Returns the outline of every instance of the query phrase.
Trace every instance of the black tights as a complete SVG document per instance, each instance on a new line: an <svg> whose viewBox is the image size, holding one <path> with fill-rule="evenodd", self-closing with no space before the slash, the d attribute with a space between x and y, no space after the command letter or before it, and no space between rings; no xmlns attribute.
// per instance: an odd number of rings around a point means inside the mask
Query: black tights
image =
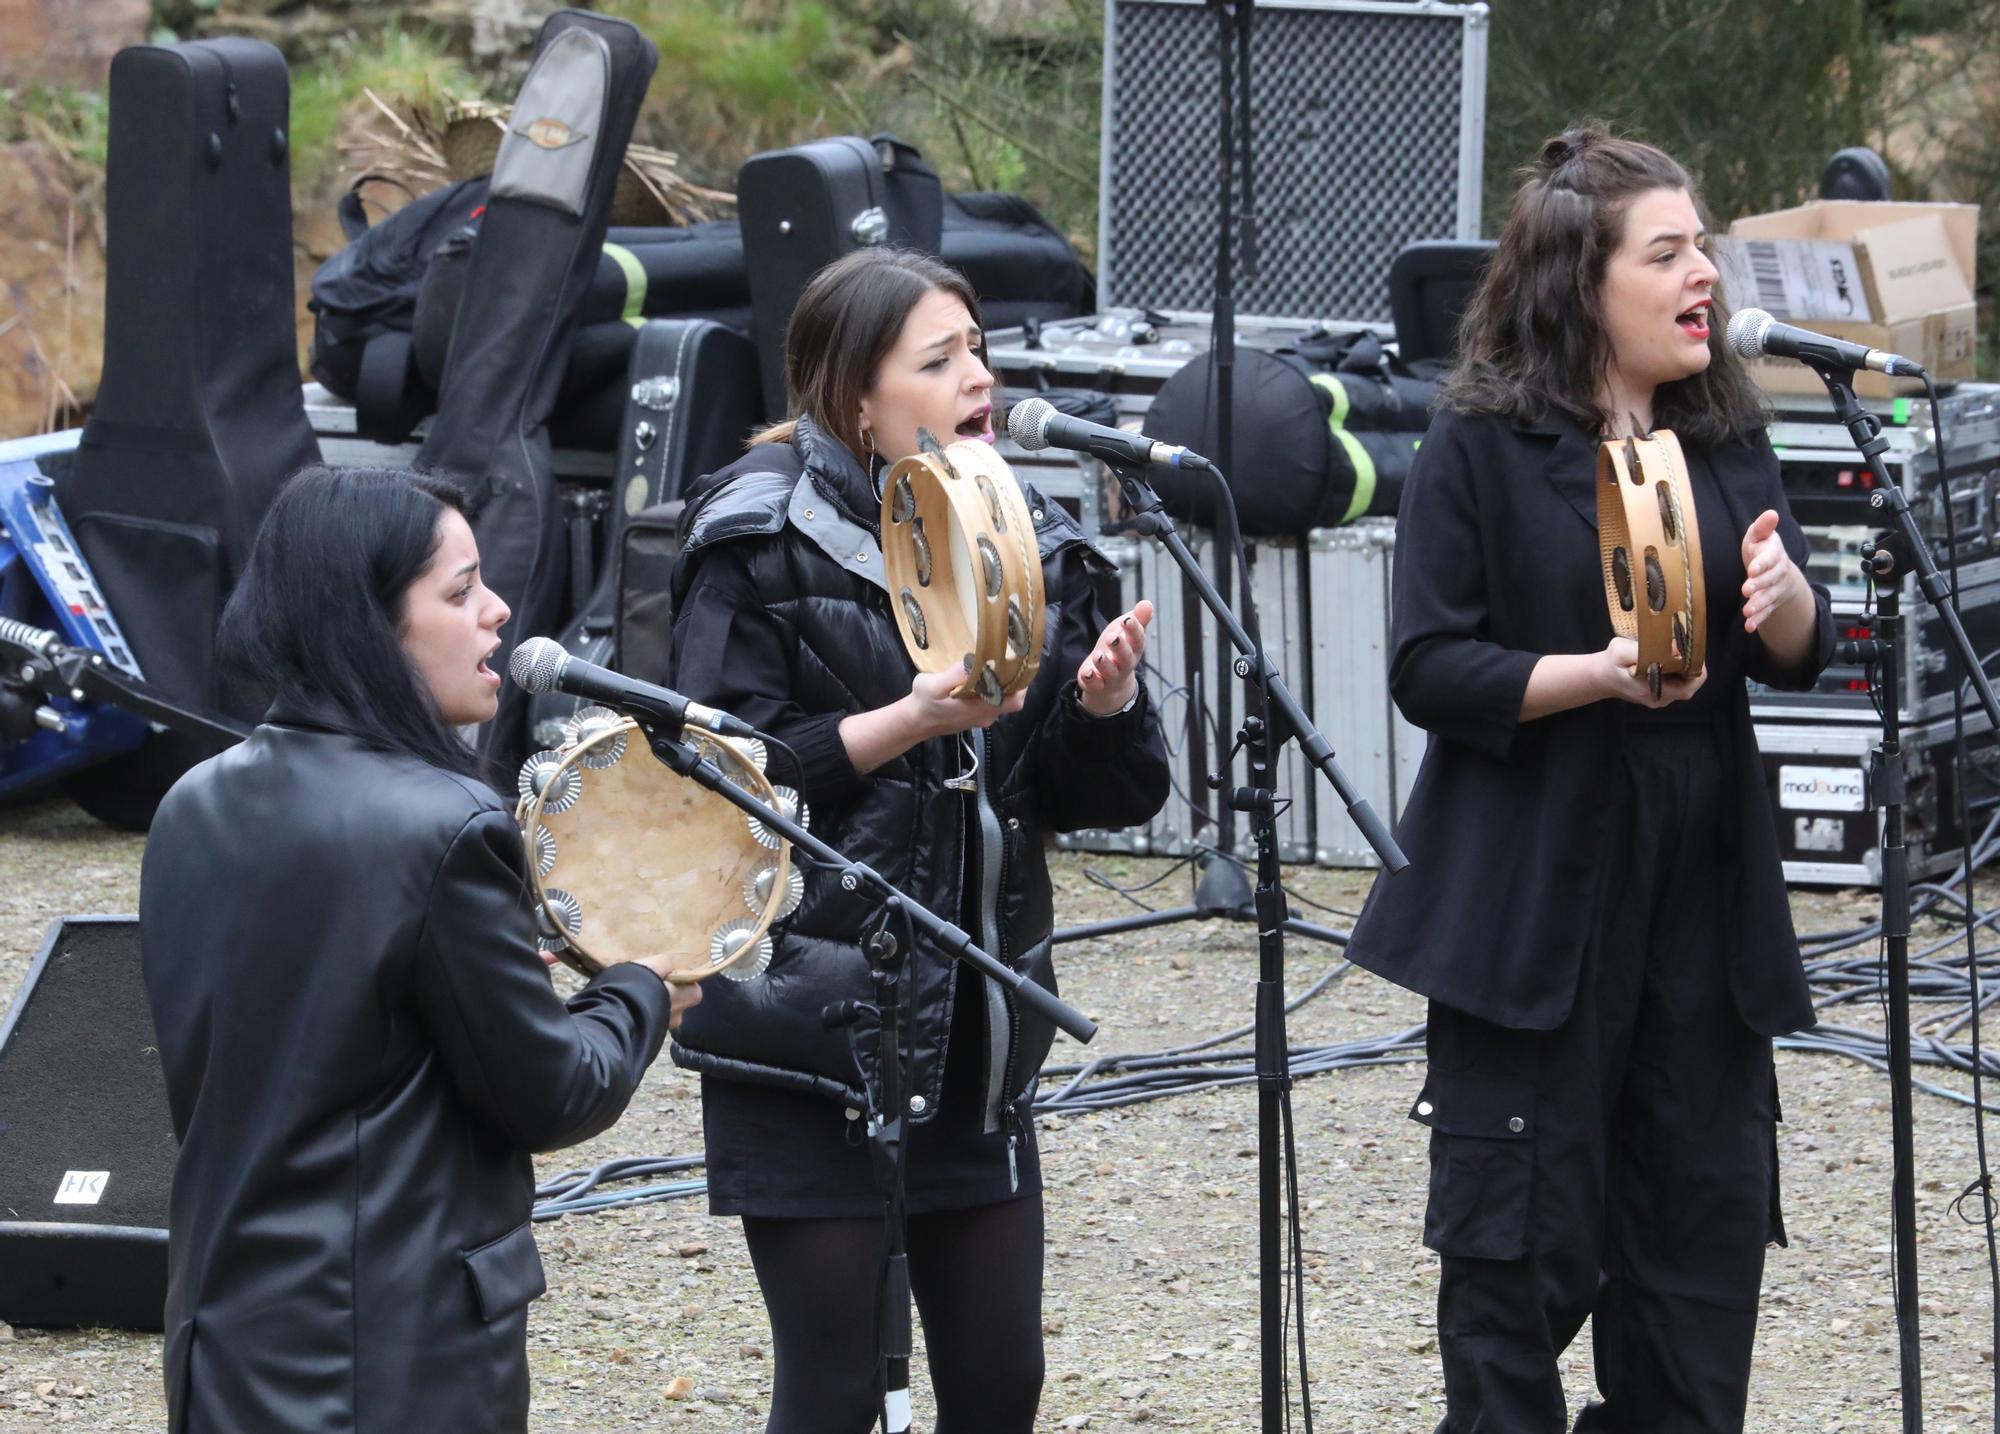
<svg viewBox="0 0 2000 1434"><path fill-rule="evenodd" d="M922 1323L940 1434L1031 1434L1044 1372L1041 1323L1043 1212L1039 1194L1005 1203L909 1217L906 1238L914 1297ZM742 1225L773 1330L775 1388L766 1434L863 1434L875 1425L878 1400L875 1314L883 1229L880 1219L746 1219Z"/></svg>

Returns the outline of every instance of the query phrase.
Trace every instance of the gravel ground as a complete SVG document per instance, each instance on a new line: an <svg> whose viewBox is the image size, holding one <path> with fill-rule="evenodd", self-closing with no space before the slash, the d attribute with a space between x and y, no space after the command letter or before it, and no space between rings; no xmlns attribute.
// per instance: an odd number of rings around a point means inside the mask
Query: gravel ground
<svg viewBox="0 0 2000 1434"><path fill-rule="evenodd" d="M1047 1123L1042 1143L1049 1198L1046 1428L1233 1430L1255 1427L1258 1390L1255 1092L1235 1088ZM530 1316L537 1430L759 1430L769 1388L768 1330L737 1229L687 1202L567 1218L539 1229L551 1288ZM1443 1402L1432 1324L1437 1262L1420 1246L1426 1133L1404 1117L1422 1073L1415 1065L1341 1072L1305 1080L1295 1092L1316 1428L1335 1434L1430 1433ZM1749 1428L1882 1431L1899 1423L1898 1370L1889 1278L1889 1113L1885 1078L1835 1057L1782 1054L1784 1192L1791 1247L1770 1254ZM1991 1424L1991 1301L1982 1235L1946 1207L1975 1172L1972 1119L1965 1108L1920 1095L1916 1109L1926 1414L1935 1434ZM1247 1021L1257 953L1248 927L1190 924L1066 949L1064 994L1102 1023L1099 1051L1145 1051L1199 1038ZM0 993L14 992L49 920L63 913L134 911L141 845L54 801L0 813ZM0 1432L69 1424L96 1430L157 1430L164 1426L156 1335L0 1329ZM546 1174L621 1154L669 1154L699 1149L694 1083L662 1061L622 1122L602 1139L542 1163ZM1422 1019L1418 1000L1354 971L1291 1017L1293 1041L1314 1043L1394 1032ZM1061 919L1078 922L1130 908L1085 878L1089 866L1128 882L1161 874L1166 863L1066 854L1055 862ZM1793 901L1802 931L1851 924L1874 909L1872 892L1797 892ZM1288 873L1298 894L1352 912L1371 877L1301 868ZM1337 959L1330 948L1294 941L1287 985L1301 991ZM1587 1343L1569 1358L1569 1389L1579 1404L1590 1388ZM930 1427L919 1360L916 1427ZM1176 876L1154 892L1171 905L1186 888Z"/></svg>

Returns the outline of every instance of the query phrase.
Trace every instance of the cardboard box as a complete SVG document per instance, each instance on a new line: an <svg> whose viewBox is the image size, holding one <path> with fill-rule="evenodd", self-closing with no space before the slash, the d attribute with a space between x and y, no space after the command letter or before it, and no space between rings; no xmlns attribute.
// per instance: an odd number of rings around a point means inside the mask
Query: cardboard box
<svg viewBox="0 0 2000 1434"><path fill-rule="evenodd" d="M1975 377L1976 349L1975 279L1978 205L1824 201L1737 220L1717 246L1725 296L1732 310L1760 306L1779 320L1916 359L1941 383ZM1824 386L1813 370L1792 360L1758 360L1747 365L1755 382L1772 393L1821 393ZM1864 397L1887 397L1922 389L1917 381L1870 373L1856 375L1855 390Z"/></svg>

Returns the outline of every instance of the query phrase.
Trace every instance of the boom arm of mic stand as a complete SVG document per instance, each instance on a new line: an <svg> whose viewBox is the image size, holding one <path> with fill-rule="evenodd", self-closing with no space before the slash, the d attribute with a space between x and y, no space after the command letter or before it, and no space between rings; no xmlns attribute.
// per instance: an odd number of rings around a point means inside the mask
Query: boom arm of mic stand
<svg viewBox="0 0 2000 1434"><path fill-rule="evenodd" d="M842 887L852 891L866 887L879 902L896 897L908 919L948 953L1010 989L1017 1000L1083 1044L1097 1035L1097 1025L1045 988L1014 971L979 948L965 931L935 914L863 863L853 862L790 817L763 804L754 795L730 782L712 759L703 758L698 749L642 719L638 722L656 756L674 771L721 796L827 866L840 870Z"/></svg>
<svg viewBox="0 0 2000 1434"><path fill-rule="evenodd" d="M1336 790L1357 828L1391 874L1407 869L1408 859L1369 802L1353 786L1337 762L1333 748L1296 699L1266 653L1262 672L1254 674L1298 739L1302 752ZM1243 667L1254 661L1255 648L1238 619L1182 538L1158 496L1135 468L1112 464L1133 514L1128 523L1134 531L1160 539L1244 659Z"/></svg>
<svg viewBox="0 0 2000 1434"><path fill-rule="evenodd" d="M1943 623L1982 708L1995 731L2000 731L2000 706L1984 668L1965 631L1956 606L1905 495L1890 476L1880 456L1888 445L1880 436L1880 425L1858 402L1845 371L1806 360L1826 384L1838 418L1847 427L1868 464L1876 484L1876 503L1887 508L1910 553L1920 588ZM1938 419L1932 414L1934 432Z"/></svg>

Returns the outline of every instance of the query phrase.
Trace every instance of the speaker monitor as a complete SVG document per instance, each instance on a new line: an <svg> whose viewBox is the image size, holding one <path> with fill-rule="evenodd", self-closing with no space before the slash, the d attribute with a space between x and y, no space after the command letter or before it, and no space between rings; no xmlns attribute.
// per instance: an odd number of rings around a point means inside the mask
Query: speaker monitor
<svg viewBox="0 0 2000 1434"><path fill-rule="evenodd" d="M160 1331L166 1288L168 1196L176 1146L140 963L138 921L130 917L71 916L53 922L0 1029L0 1322L37 1327L101 1326Z"/></svg>

